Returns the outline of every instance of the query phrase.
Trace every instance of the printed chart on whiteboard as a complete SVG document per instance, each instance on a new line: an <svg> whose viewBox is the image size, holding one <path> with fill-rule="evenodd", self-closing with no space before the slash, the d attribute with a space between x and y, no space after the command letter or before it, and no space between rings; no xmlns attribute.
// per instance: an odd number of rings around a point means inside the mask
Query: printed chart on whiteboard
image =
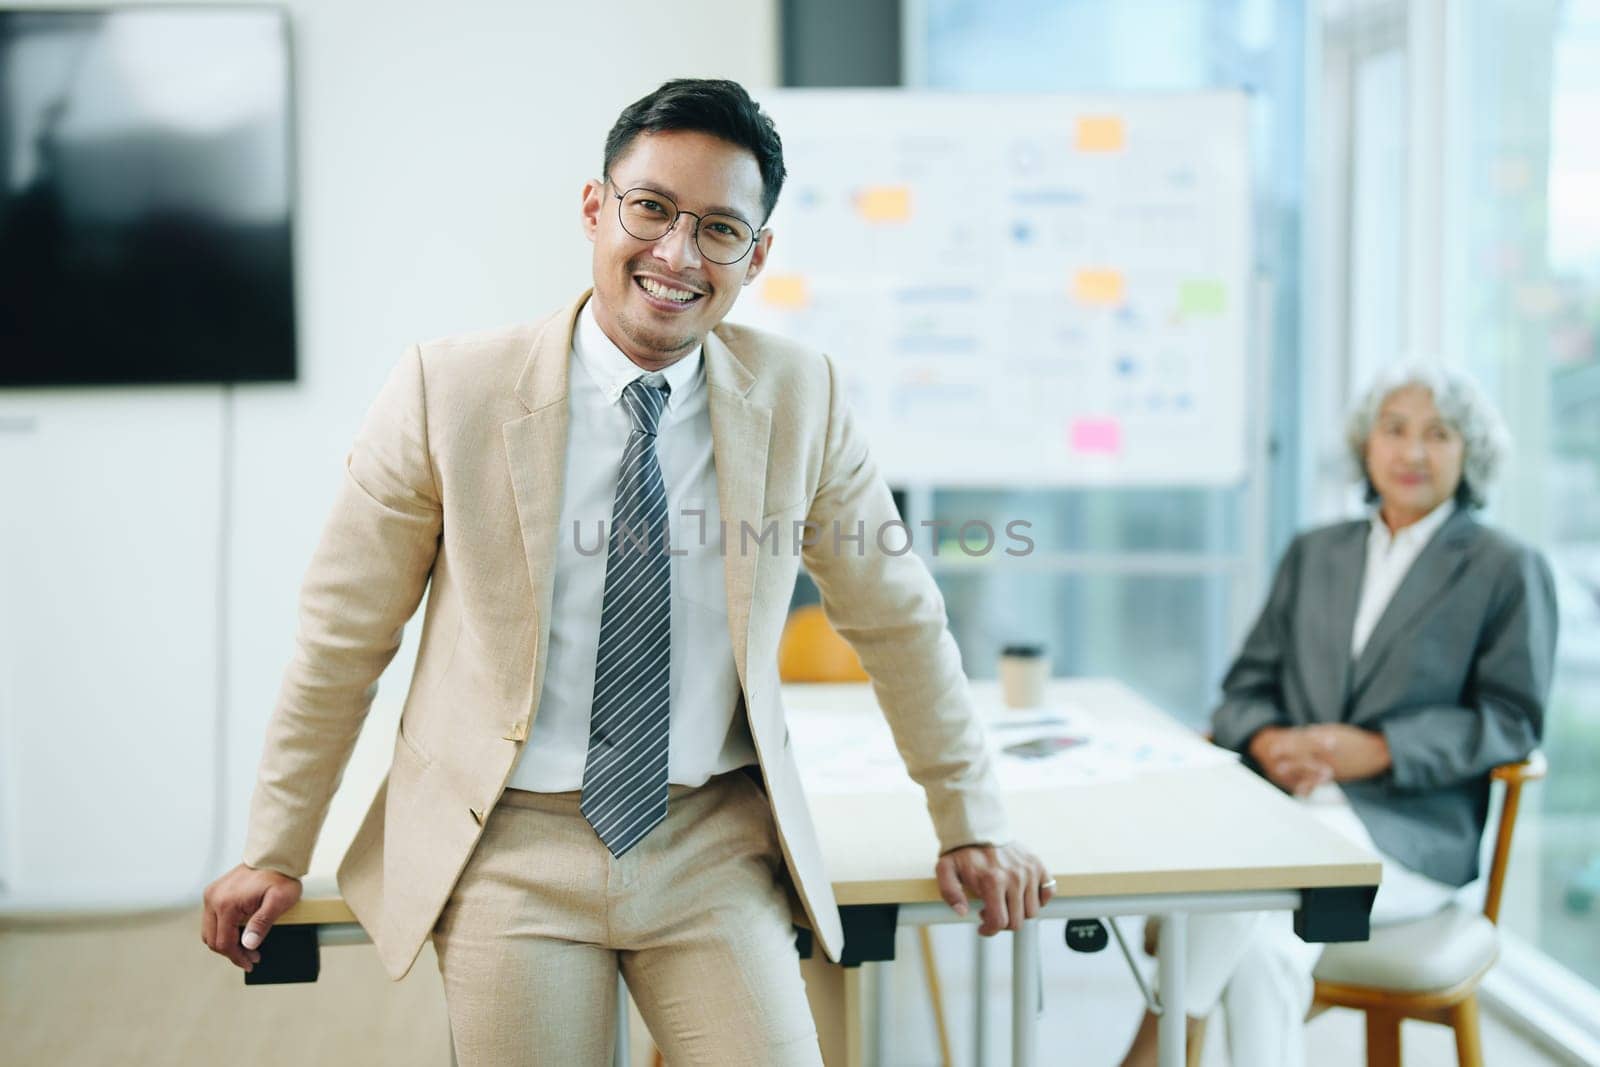
<svg viewBox="0 0 1600 1067"><path fill-rule="evenodd" d="M846 376L852 407L867 430L880 466L890 482L953 485L1232 485L1244 478L1250 211L1246 99L1230 93L1117 96L1014 96L885 91L771 90L759 95L782 136L789 177L771 221L775 241L764 273L740 297L729 319L772 330L833 355Z"/></svg>

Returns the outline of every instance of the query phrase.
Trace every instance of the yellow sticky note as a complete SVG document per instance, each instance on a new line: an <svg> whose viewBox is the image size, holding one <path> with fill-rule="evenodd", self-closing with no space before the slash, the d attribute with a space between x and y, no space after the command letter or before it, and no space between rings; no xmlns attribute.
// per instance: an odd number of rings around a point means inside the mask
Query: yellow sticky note
<svg viewBox="0 0 1600 1067"><path fill-rule="evenodd" d="M873 186L863 188L858 194L856 200L857 209L867 221L878 223L907 221L911 214L911 192L908 186Z"/></svg>
<svg viewBox="0 0 1600 1067"><path fill-rule="evenodd" d="M1101 269L1079 271L1074 277L1071 291L1074 298L1085 305L1107 307L1120 305L1124 298L1124 278L1120 271Z"/></svg>
<svg viewBox="0 0 1600 1067"><path fill-rule="evenodd" d="M1075 148L1082 152L1116 152L1125 148L1125 126L1123 120L1116 116L1088 116L1077 119Z"/></svg>
<svg viewBox="0 0 1600 1067"><path fill-rule="evenodd" d="M801 275L772 275L765 278L762 290L762 298L768 305L789 310L803 308L809 301L809 293L806 278Z"/></svg>

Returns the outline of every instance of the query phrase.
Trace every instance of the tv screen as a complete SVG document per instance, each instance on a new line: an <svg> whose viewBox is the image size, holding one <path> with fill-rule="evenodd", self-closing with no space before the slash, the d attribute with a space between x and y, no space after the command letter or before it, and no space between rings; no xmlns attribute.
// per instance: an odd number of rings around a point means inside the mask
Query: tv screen
<svg viewBox="0 0 1600 1067"><path fill-rule="evenodd" d="M296 366L291 220L291 86L288 22L275 8L171 8L0 12L0 387L293 380Z"/></svg>

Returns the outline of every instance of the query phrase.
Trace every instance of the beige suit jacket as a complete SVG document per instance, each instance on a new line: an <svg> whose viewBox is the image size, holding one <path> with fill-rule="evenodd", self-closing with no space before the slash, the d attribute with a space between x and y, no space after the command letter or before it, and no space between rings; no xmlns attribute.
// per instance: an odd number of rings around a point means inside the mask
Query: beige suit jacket
<svg viewBox="0 0 1600 1067"><path fill-rule="evenodd" d="M419 650L388 773L338 870L339 886L394 978L402 978L416 959L497 802L537 713L545 666L568 423L568 378L573 325L588 293L540 324L412 346L383 387L347 457L345 478L302 585L296 650L272 715L251 808L244 862L301 878L384 668L431 582ZM731 651L789 873L820 945L835 960L843 944L840 920L789 741L780 697L777 649L801 558L820 588L827 615L862 658L911 776L924 787L941 848L1007 839L1002 807L940 594L916 555L882 552L874 532L899 516L850 413L832 360L762 332L725 323L705 338L704 355L719 501L728 529L725 569ZM832 542L833 522L847 539L864 527L864 540ZM899 549L905 534L891 529L884 543ZM816 535L805 537L800 520L821 524Z"/></svg>

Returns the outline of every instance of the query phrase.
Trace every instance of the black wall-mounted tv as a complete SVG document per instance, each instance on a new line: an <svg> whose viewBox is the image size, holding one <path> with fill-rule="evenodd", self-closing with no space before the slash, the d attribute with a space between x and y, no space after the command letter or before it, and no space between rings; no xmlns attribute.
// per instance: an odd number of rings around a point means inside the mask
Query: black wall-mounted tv
<svg viewBox="0 0 1600 1067"><path fill-rule="evenodd" d="M297 371L292 243L292 84L289 24L281 8L183 7L0 11L0 387L293 380Z"/></svg>

